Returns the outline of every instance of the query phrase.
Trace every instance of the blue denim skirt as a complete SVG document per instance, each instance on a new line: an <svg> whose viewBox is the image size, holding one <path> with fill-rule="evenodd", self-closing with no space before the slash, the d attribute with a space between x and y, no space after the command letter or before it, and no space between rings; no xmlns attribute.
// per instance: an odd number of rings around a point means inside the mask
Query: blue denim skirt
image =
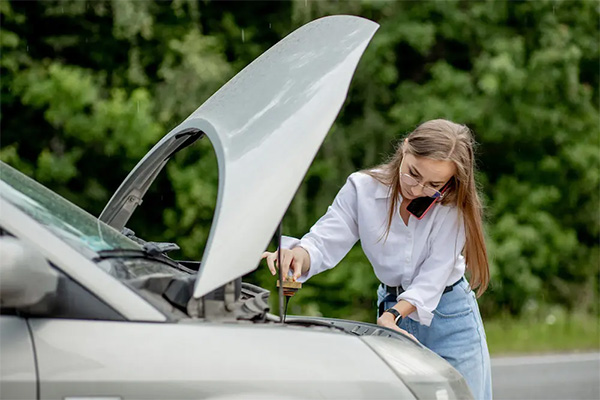
<svg viewBox="0 0 600 400"><path fill-rule="evenodd" d="M413 335L425 346L446 360L463 375L472 392L475 399L492 399L491 367L485 332L474 292L470 288L468 282L464 279L453 288L453 290L443 294L437 308L433 312L434 316L431 325L427 327L409 318L403 318L400 327ZM378 296L378 306L386 296L384 288L380 285L377 292ZM384 309L391 307L397 302L385 302Z"/></svg>

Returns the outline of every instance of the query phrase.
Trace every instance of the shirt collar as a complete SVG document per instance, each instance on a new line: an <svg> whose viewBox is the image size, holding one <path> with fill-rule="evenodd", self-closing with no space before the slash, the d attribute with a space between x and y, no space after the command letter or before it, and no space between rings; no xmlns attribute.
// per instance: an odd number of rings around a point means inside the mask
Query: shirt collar
<svg viewBox="0 0 600 400"><path fill-rule="evenodd" d="M378 182L378 184L375 190L375 194L374 195L376 199L385 199L391 197L390 189L388 186Z"/></svg>
<svg viewBox="0 0 600 400"><path fill-rule="evenodd" d="M378 179L372 178L374 179L376 183L376 187L374 193L375 200L376 199L387 199L391 197L390 187L386 185L377 180ZM401 202L402 198L401 194L398 194L398 198ZM379 170L374 170L377 171Z"/></svg>

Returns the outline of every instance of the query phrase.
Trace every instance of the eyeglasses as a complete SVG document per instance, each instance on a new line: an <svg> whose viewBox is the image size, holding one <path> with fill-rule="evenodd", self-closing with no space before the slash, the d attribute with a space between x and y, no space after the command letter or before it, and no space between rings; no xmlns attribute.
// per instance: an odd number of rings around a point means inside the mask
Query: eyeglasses
<svg viewBox="0 0 600 400"><path fill-rule="evenodd" d="M422 187L422 191L424 195L435 199L443 197L443 194L439 191L431 187L422 184L415 178L409 174L405 173L402 173L402 164L401 162L400 171L400 177L402 182L410 187L418 186L417 185Z"/></svg>

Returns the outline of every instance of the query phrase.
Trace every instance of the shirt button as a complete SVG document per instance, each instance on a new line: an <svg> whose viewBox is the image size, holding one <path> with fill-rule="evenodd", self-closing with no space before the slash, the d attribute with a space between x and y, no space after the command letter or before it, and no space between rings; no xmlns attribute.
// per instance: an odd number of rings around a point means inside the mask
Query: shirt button
<svg viewBox="0 0 600 400"><path fill-rule="evenodd" d="M410 263L410 259L408 256L406 259L407 264L409 261Z"/></svg>

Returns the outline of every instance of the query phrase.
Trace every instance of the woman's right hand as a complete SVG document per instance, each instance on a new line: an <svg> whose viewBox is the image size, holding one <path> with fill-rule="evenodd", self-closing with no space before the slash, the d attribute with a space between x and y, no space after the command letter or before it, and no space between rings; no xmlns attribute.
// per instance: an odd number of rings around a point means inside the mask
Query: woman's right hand
<svg viewBox="0 0 600 400"><path fill-rule="evenodd" d="M418 343L420 342L414 336L405 330L397 326L392 315L388 313L384 313L377 319L377 325L392 329L399 332L405 336L409 337L409 338Z"/></svg>
<svg viewBox="0 0 600 400"><path fill-rule="evenodd" d="M302 247L296 247L292 249L281 249L281 265L283 277L287 277L289 272L291 271L291 277L294 282L303 274L307 273L310 267L310 257L308 252ZM277 273L277 267L278 251L273 252L263 252L261 259L267 259L267 264L273 276Z"/></svg>

